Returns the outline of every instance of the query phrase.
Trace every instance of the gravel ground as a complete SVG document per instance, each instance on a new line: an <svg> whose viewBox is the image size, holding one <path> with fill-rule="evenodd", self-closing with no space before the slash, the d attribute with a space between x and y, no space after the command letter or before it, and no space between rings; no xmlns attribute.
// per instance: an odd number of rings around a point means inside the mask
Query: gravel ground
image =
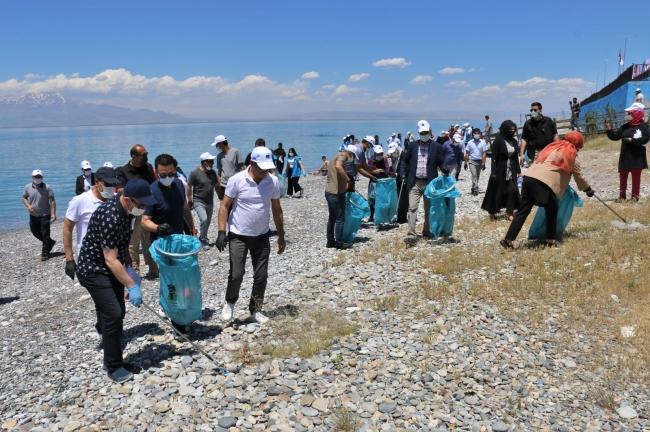
<svg viewBox="0 0 650 432"><path fill-rule="evenodd" d="M204 319L194 324L191 338L214 356L229 373L220 372L143 308L126 307L125 336L127 360L143 368L131 382L121 385L111 383L101 369L102 354L94 328L94 306L86 290L65 276L62 254L41 264L38 245L27 229L1 234L0 269L5 281L0 292L1 361L0 406L2 428L25 430L149 430L153 431L268 430L434 430L506 431L511 430L593 431L606 430L648 430L649 389L632 384L618 390L616 411L603 410L589 399L590 386L602 379L601 371L582 368L580 358L587 340L575 342L574 351L559 350L555 342L558 329L550 321L547 332L540 334L500 314L493 306L484 303L430 302L430 314L406 308L382 311L372 305L373 300L403 293L423 277L437 277L386 258L360 266L354 258L387 234L371 226L362 229L352 251L339 252L325 248L326 203L323 196L324 178L305 178L306 193L303 199L283 199L288 248L284 255L271 254L265 311L274 320L262 326L245 322L251 279L250 267L244 280L238 320L233 326L220 322L219 315L225 293L229 256L214 249L200 253L203 283ZM292 319L300 327L302 314L312 310L328 310L359 327L353 334L336 339L331 346L308 358L293 357L246 362L247 347L284 343L272 322ZM584 154L583 167L604 198L615 199L617 184L610 152ZM463 193L457 204L457 218L488 218L479 208L483 195L471 197L469 173L464 171L459 187ZM498 247L497 233L486 232L484 239L466 238L461 231L455 237L468 248L475 242L492 242ZM153 306L157 301L157 282L144 282L143 299ZM414 248L422 254L450 247L421 241ZM55 252L62 252L61 223L54 226ZM483 192L490 172L486 170L480 185ZM597 180L589 174L613 171ZM336 267L326 264L336 259L343 260ZM641 195L650 195L647 181ZM395 229L405 235L405 225Z"/></svg>

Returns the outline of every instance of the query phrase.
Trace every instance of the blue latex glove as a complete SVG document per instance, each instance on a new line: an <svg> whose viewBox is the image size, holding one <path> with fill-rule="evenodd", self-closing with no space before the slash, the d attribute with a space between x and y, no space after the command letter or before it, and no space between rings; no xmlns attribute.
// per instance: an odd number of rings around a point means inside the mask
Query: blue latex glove
<svg viewBox="0 0 650 432"><path fill-rule="evenodd" d="M141 288L140 283L136 283L133 287L128 288L129 298L130 303L138 308L142 303Z"/></svg>

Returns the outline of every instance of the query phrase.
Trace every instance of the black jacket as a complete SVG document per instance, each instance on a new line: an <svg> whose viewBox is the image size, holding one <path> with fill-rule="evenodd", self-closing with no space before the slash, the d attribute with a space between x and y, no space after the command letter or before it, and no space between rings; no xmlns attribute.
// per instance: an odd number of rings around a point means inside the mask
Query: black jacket
<svg viewBox="0 0 650 432"><path fill-rule="evenodd" d="M421 141L419 140L410 144L403 154L403 160L401 157L400 170L400 176L407 179L407 190L411 189L415 183L417 166L418 151ZM444 158L442 146L434 140L429 140L428 145L427 174L427 183L438 176L438 168L443 169Z"/></svg>
<svg viewBox="0 0 650 432"><path fill-rule="evenodd" d="M648 169L646 150L646 145L650 140L650 129L646 123L635 126L630 125L630 123L626 123L618 129L608 131L607 135L610 140L621 140L624 138L630 138L630 142L622 142L621 147L618 166L619 171L623 170L640 169ZM640 130L641 138L632 138Z"/></svg>
<svg viewBox="0 0 650 432"><path fill-rule="evenodd" d="M84 182L85 176L81 175L76 178L75 194L78 195L84 192L85 192L84 187ZM91 186L95 185L95 177L94 173L91 173L90 180Z"/></svg>
<svg viewBox="0 0 650 432"><path fill-rule="evenodd" d="M528 145L538 151L546 147L549 143L553 142L554 137L557 133L557 129L554 120L543 115L540 120L528 119L523 126L521 138L527 141Z"/></svg>
<svg viewBox="0 0 650 432"><path fill-rule="evenodd" d="M514 146L515 150L511 156L508 156L506 141L503 135L499 132L492 143L492 151L491 174L488 183L487 189L481 207L489 213L493 215L498 213L502 208L506 207L507 197L509 193L516 194L513 201L516 209L519 204L519 193L516 187L509 187L506 177L507 173L507 161L510 160L511 172L512 173L510 182L516 182L517 176L521 171L518 158L519 150L516 139L509 140L510 144Z"/></svg>
<svg viewBox="0 0 650 432"><path fill-rule="evenodd" d="M123 188L129 180L133 179L138 178L142 179L146 181L150 184L154 182L156 179L152 165L148 163L139 167L135 167L128 162L124 166L118 167L115 171L116 176L120 183Z"/></svg>

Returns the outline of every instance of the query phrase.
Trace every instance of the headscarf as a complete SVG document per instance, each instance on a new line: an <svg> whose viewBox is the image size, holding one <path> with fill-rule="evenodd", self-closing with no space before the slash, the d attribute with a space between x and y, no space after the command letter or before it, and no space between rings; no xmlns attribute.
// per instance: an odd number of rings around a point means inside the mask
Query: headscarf
<svg viewBox="0 0 650 432"><path fill-rule="evenodd" d="M514 128L516 134L517 127L515 123L513 121L509 120L504 120L506 121L503 121L499 128L499 131L501 135L505 138L513 138L513 135L510 135L509 129Z"/></svg>
<svg viewBox="0 0 650 432"><path fill-rule="evenodd" d="M635 126L637 126L643 123L644 119L644 114L645 114L643 110L632 110L634 111L629 111L629 113L631 117L630 125Z"/></svg>
<svg viewBox="0 0 650 432"><path fill-rule="evenodd" d="M559 157L551 163L569 175L573 172L576 157L578 150L582 148L584 144L584 139L581 133L576 131L571 131L566 134L563 140L559 140L551 143L544 148L539 154L535 160L535 163L541 163L545 162L549 155L557 151L559 156Z"/></svg>

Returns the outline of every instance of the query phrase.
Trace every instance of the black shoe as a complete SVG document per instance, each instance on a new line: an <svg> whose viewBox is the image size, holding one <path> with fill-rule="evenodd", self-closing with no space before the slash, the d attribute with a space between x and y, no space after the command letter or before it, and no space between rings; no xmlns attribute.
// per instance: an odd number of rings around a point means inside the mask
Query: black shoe
<svg viewBox="0 0 650 432"><path fill-rule="evenodd" d="M191 326L189 325L182 325L171 321L172 324L176 330L185 335L186 335L191 332Z"/></svg>
<svg viewBox="0 0 650 432"><path fill-rule="evenodd" d="M51 238L47 248L47 253L49 254L53 248L56 243L56 241L52 239Z"/></svg>
<svg viewBox="0 0 650 432"><path fill-rule="evenodd" d="M111 380L117 383L123 383L132 379L134 374L123 367L119 367L121 368L106 372Z"/></svg>
<svg viewBox="0 0 650 432"><path fill-rule="evenodd" d="M505 239L503 239L500 241L500 245L505 249L513 249L513 245L512 242Z"/></svg>
<svg viewBox="0 0 650 432"><path fill-rule="evenodd" d="M351 248L352 247L352 243L336 242L334 247L338 250L342 250Z"/></svg>
<svg viewBox="0 0 650 432"><path fill-rule="evenodd" d="M326 244L326 248L334 248L336 246L335 242L327 242Z"/></svg>

